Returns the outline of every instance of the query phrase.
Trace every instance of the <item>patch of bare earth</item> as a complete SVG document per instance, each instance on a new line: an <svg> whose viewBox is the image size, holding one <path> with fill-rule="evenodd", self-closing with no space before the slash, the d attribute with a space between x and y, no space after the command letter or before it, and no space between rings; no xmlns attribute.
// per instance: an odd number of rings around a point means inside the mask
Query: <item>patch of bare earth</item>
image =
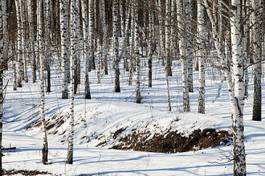
<svg viewBox="0 0 265 176"><path fill-rule="evenodd" d="M44 175L51 175L50 173L42 171L32 170L17 170L11 169L13 170L3 170L3 175L22 175L29 176Z"/></svg>
<svg viewBox="0 0 265 176"><path fill-rule="evenodd" d="M230 145L232 140L232 135L228 131L222 130L218 131L214 129L209 128L209 129L200 130L200 129L193 131L189 136L185 136L181 134L176 131L171 131L164 134L156 134L150 137L150 132L140 133L134 132L124 137L119 138L119 144L112 147L114 149L128 150L131 149L137 151L159 152L166 153L172 153L181 152L194 151L207 148L216 147L220 145ZM121 130L117 130L116 137L123 129Z"/></svg>

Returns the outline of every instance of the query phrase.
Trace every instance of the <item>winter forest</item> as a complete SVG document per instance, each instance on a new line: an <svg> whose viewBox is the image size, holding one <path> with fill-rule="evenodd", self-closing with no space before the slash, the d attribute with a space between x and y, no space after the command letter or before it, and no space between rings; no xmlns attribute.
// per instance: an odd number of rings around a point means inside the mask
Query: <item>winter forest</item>
<svg viewBox="0 0 265 176"><path fill-rule="evenodd" d="M263 99L265 84L264 64L265 52L265 0L0 0L0 175L120 175L175 176L208 175L212 176L231 175L237 176L254 175L260 176L265 175L265 129Z"/></svg>

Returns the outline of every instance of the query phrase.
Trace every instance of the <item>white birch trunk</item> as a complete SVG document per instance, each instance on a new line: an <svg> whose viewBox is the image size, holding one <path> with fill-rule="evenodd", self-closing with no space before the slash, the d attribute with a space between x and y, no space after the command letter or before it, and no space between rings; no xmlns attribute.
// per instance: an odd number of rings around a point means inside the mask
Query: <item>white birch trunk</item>
<svg viewBox="0 0 265 176"><path fill-rule="evenodd" d="M189 112L190 110L189 90L188 77L188 65L186 49L187 45L186 41L187 39L186 35L184 33L186 32L181 32L181 35L179 32L179 47L180 57L182 61L182 78L183 96L183 111L185 112ZM185 15L184 14L184 7L183 0L179 0L178 2L177 0L177 15L178 13L177 19L178 23L178 27L180 31L185 31L186 27L185 24L185 20L183 19Z"/></svg>
<svg viewBox="0 0 265 176"><path fill-rule="evenodd" d="M141 103L142 98L141 95L141 68L140 51L140 27L138 13L139 4L140 6L139 0L135 0L135 9L134 7L135 13L134 19L135 17L135 33L134 31L135 37L135 52L136 70L136 103Z"/></svg>
<svg viewBox="0 0 265 176"><path fill-rule="evenodd" d="M132 7L131 12L131 36L130 49L130 53L129 70L129 81L128 79L129 85L132 85L132 82L134 70L135 53L135 16L134 18L135 12L135 5L133 0L131 2L131 9Z"/></svg>
<svg viewBox="0 0 265 176"><path fill-rule="evenodd" d="M27 51L26 46L26 41L25 43L26 37L26 18L25 13L26 13L25 9L26 9L25 5L26 3L24 1L20 0L21 19L22 26L21 31L21 52L22 50L21 54L23 62L23 80L26 82L28 82L27 66L27 62L26 51Z"/></svg>
<svg viewBox="0 0 265 176"><path fill-rule="evenodd" d="M44 40L43 21L43 17L42 13L44 9L43 6L43 0L39 0L37 3L37 20L38 42L39 50L40 70L40 76L41 86L40 84L41 94L40 111L42 123L43 140L42 155L42 162L43 164L47 164L48 160L48 144L46 127L45 112L45 89L44 91L45 84L44 65L45 63L44 58Z"/></svg>
<svg viewBox="0 0 265 176"><path fill-rule="evenodd" d="M36 81L36 73L37 69L36 66L36 62L35 45L34 22L33 5L33 0L27 0L27 8L28 16L29 32L29 59L31 60L32 68L32 82L35 83Z"/></svg>
<svg viewBox="0 0 265 176"><path fill-rule="evenodd" d="M186 55L187 59L188 71L188 84L189 92L193 92L193 54L194 56L192 44L193 40L192 33L192 0L186 0L184 1L185 15L186 19L185 23L186 27L186 32L185 30L187 37L186 41L187 49L186 47L187 52Z"/></svg>
<svg viewBox="0 0 265 176"><path fill-rule="evenodd" d="M166 12L165 29L165 37L166 49L165 47L166 53L166 76L172 76L172 63L171 46L171 15L171 0L166 0Z"/></svg>
<svg viewBox="0 0 265 176"><path fill-rule="evenodd" d="M101 5L102 3L101 7L102 17L103 33L103 48L104 46L103 50L104 70L105 75L108 75L108 60L107 56L108 52L108 33L107 35L108 29L106 17L106 5L105 0L101 0Z"/></svg>
<svg viewBox="0 0 265 176"><path fill-rule="evenodd" d="M70 122L69 127L70 125L68 140L68 146L67 159L66 163L69 164L73 164L73 151L74 129L74 83L75 65L74 65L77 52L76 50L76 46L78 41L77 30L78 25L77 23L79 18L76 12L77 11L79 11L77 5L77 1L75 0L71 0L70 11L70 56L71 77L70 81L71 87L71 93L70 112Z"/></svg>
<svg viewBox="0 0 265 176"><path fill-rule="evenodd" d="M259 20L260 13L259 7L260 9L260 0L251 0L252 8L254 12L252 12L251 17L252 34L253 52L254 68L253 72L254 76L254 86L253 105L253 110L252 119L256 121L261 121L262 119L262 86L261 82L262 78L262 56L261 51L262 45L260 34L261 36L261 26Z"/></svg>
<svg viewBox="0 0 265 176"><path fill-rule="evenodd" d="M89 51L88 36L89 32L87 22L89 22L85 20L88 20L88 6L87 2L83 1L81 1L82 13L83 21L82 19L83 31L83 44L85 64L85 98L87 99L91 99L90 87L89 76Z"/></svg>
<svg viewBox="0 0 265 176"><path fill-rule="evenodd" d="M17 87L22 87L22 81L24 78L23 64L22 45L22 36L23 38L22 31L22 27L21 12L21 0L15 0L16 11L17 25L17 52L18 70L17 83Z"/></svg>
<svg viewBox="0 0 265 176"><path fill-rule="evenodd" d="M153 77L152 74L153 70L152 65L153 61L154 45L154 31L155 31L154 27L154 23L155 19L153 18L155 18L154 13L151 9L152 5L156 4L154 3L152 3L149 8L149 31L148 35L149 34L148 38L149 42L148 40L149 47L147 48L149 48L148 55L148 87L152 87L152 81Z"/></svg>
<svg viewBox="0 0 265 176"><path fill-rule="evenodd" d="M69 63L70 57L69 59L69 54L68 49L69 51L68 44L69 39L68 24L68 12L67 14L69 4L69 0L60 0L60 27L61 45L61 50L62 68L62 76L63 80L62 89L62 98L64 99L68 99L68 86L69 74L70 68Z"/></svg>
<svg viewBox="0 0 265 176"><path fill-rule="evenodd" d="M233 122L234 146L233 152L234 154L234 176L242 176L246 175L246 161L244 141L244 126L243 122L244 100L244 55L242 49L242 35L240 30L241 24L241 9L242 5L240 0L232 0L232 16L230 21L231 29L231 33L232 55L232 66L233 64L232 72L234 83L234 98L233 96L234 101L232 109L233 114L232 115Z"/></svg>
<svg viewBox="0 0 265 176"><path fill-rule="evenodd" d="M3 155L2 150L2 144L3 126L3 111L4 95L3 91L4 91L3 83L3 79L4 75L3 74L4 56L3 50L4 48L4 35L6 35L6 34L2 32L4 32L3 28L4 28L3 24L7 24L4 21L5 18L2 16L6 15L5 12L6 1L5 0L1 0L0 3L0 34L3 34L1 35L0 36L0 175L3 175L2 159Z"/></svg>
<svg viewBox="0 0 265 176"><path fill-rule="evenodd" d="M119 52L119 18L118 20L119 12L119 0L114 0L113 3L113 50L114 54L113 63L114 61L113 65L115 74L114 87L114 92L120 92L120 70L119 65L120 61Z"/></svg>
<svg viewBox="0 0 265 176"><path fill-rule="evenodd" d="M89 52L90 58L89 63L90 61L89 66L89 71L91 71L91 69L95 69L95 55L94 51L95 47L94 48L95 42L95 33L94 35L95 31L94 32L95 25L95 21L94 8L95 10L94 4L94 0L89 0L89 40L90 38L89 47Z"/></svg>
<svg viewBox="0 0 265 176"><path fill-rule="evenodd" d="M202 3L202 1L198 0L197 3L197 16L198 28L197 26L198 34L197 41L198 45L198 49L197 54L199 66L199 89L198 108L198 113L200 113L204 114L205 112L205 63L205 59L206 51L205 53L207 36L206 33L206 23L205 18L206 20L205 13L205 9Z"/></svg>

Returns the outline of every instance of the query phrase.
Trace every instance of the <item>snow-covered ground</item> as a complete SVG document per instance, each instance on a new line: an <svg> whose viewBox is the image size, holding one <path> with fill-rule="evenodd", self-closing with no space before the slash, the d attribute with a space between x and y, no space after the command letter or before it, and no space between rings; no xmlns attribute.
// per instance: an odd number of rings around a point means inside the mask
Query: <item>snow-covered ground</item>
<svg viewBox="0 0 265 176"><path fill-rule="evenodd" d="M140 105L134 103L135 86L128 86L128 77L127 73L122 72L121 81L121 93L113 93L113 75L103 77L100 84L97 84L97 78L94 71L90 75L92 100L84 100L82 95L83 87L81 87L75 101L76 105L75 110L76 126L74 160L74 165L65 165L67 143L60 142L67 137L67 133L61 135L67 128L67 123L61 125L55 135L49 134L49 159L50 165L41 165L41 136L39 128L26 129L39 119L39 84L25 83L23 88L13 92L11 80L6 93L4 109L4 126L3 143L5 147L14 146L18 148L15 152L5 153L3 160L4 169L15 169L42 170L58 175L156 175L232 175L231 146L212 149L206 149L194 152L190 152L170 154L128 151L122 151L107 149L111 144L103 148L94 147L101 141L90 138L87 144L83 136L102 136L107 137L116 130L126 126L128 131L134 128L140 128L149 125L153 132L166 130L174 119L179 119L173 128L186 134L197 128L210 128L227 129L231 128L230 107L225 83L219 98L215 101L220 83L220 76L215 69L207 69L206 108L206 115L196 115L198 91L197 72L194 73L195 92L190 95L192 112L185 114L181 113L181 77L179 64L174 63L174 76L170 78L171 96L173 111L167 112L167 95L164 69L155 62L153 88L147 88L147 77L143 76L142 94L144 103ZM248 175L265 175L265 122L251 122L252 96L246 100L245 113L245 128ZM54 69L52 92L46 96L46 112L47 118L51 118L55 115L66 114L69 108L69 100L61 100L61 84L58 69ZM11 72L6 72L6 80L11 78ZM147 70L142 70L143 75L147 75ZM250 84L250 95L253 89Z"/></svg>

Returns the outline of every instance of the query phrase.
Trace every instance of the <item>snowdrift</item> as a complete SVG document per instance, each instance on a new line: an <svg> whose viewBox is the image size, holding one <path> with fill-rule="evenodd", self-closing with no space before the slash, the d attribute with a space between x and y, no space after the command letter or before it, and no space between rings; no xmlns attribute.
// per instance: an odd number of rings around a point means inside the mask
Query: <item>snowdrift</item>
<svg viewBox="0 0 265 176"><path fill-rule="evenodd" d="M75 143L82 144L87 144L91 147L100 147L129 150L130 149L142 151L161 152L182 152L230 144L231 140L231 135L228 127L223 124L226 124L223 118L210 117L210 116L192 113L180 113L155 110L147 106L130 103L112 103L92 101L85 105L80 103L75 106ZM63 143L67 142L69 123L69 110L67 107L50 115L47 119L47 127L49 135L55 136L52 138ZM41 121L39 120L29 127L27 131L32 135L40 134Z"/></svg>

